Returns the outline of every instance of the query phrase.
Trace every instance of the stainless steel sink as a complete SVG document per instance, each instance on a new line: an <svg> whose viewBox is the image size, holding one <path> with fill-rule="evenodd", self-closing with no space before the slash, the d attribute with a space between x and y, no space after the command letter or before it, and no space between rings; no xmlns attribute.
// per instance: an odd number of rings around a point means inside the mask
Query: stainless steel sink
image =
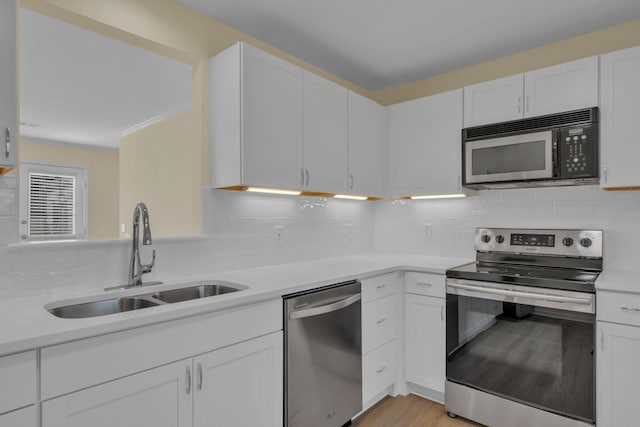
<svg viewBox="0 0 640 427"><path fill-rule="evenodd" d="M194 286L188 286L156 292L124 297L104 299L88 302L58 306L54 304L45 307L50 313L57 317L69 319L94 317L157 306L226 294L246 289L246 286L228 282L218 281L209 281L207 282L194 282Z"/></svg>
<svg viewBox="0 0 640 427"><path fill-rule="evenodd" d="M225 294L238 291L238 288L220 284L205 284L197 286L158 292L150 295L155 299L168 303L173 303L190 300Z"/></svg>
<svg viewBox="0 0 640 427"><path fill-rule="evenodd" d="M58 317L65 318L83 318L94 317L123 312L144 308L153 307L159 305L160 303L136 297L123 297L70 305L59 307L49 309L49 312Z"/></svg>

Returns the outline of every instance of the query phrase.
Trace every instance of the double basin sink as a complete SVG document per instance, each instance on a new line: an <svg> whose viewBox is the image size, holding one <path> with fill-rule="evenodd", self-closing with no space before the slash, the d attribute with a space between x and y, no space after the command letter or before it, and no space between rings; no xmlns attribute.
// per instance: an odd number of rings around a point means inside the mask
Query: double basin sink
<svg viewBox="0 0 640 427"><path fill-rule="evenodd" d="M88 318L124 312L197 299L232 293L246 288L246 286L222 281L212 281L208 282L201 282L197 285L136 295L111 298L47 308L50 313L57 317L64 318Z"/></svg>

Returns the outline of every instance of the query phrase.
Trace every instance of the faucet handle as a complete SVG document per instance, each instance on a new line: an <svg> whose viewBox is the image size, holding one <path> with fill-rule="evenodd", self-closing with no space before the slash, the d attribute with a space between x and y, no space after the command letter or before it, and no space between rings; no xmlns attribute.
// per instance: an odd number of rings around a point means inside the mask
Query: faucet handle
<svg viewBox="0 0 640 427"><path fill-rule="evenodd" d="M140 265L141 274L145 274L151 272L155 264L156 256L156 252L155 248L152 252L152 260L150 264L144 264Z"/></svg>

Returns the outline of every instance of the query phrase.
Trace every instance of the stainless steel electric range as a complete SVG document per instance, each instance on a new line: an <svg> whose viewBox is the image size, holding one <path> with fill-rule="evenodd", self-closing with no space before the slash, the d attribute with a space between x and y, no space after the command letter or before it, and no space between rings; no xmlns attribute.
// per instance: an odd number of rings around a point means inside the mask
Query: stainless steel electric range
<svg viewBox="0 0 640 427"><path fill-rule="evenodd" d="M445 406L451 417L458 415L490 426L501 427L561 427L587 426L595 424L595 357L594 353L595 315L595 282L602 269L602 230L500 229L476 229L475 245L476 262L447 270L447 322L447 348Z"/></svg>

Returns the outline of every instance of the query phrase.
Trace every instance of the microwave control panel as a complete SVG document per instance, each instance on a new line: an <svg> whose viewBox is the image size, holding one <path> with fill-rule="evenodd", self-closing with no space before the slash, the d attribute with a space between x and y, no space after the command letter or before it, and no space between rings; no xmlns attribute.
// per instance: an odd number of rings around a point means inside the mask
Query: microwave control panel
<svg viewBox="0 0 640 427"><path fill-rule="evenodd" d="M566 127L561 128L558 136L559 174L561 179L576 178L584 178L597 177L599 169L598 154L598 146L597 123L589 123L589 124Z"/></svg>

